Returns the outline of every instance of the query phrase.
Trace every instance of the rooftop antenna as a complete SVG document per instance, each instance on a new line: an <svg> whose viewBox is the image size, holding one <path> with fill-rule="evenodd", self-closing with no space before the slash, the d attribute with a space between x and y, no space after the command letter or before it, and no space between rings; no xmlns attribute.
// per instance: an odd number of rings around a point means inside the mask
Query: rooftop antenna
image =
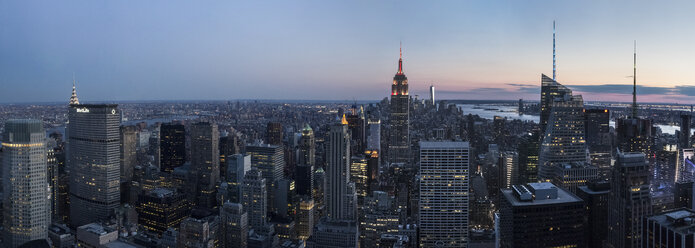
<svg viewBox="0 0 695 248"><path fill-rule="evenodd" d="M555 81L557 80L556 76L557 66L555 58L555 20L553 20L553 81Z"/></svg>
<svg viewBox="0 0 695 248"><path fill-rule="evenodd" d="M634 120L637 116L637 111L638 105L637 107L636 92L636 39L634 42L633 61L633 91L632 96L633 94L632 113L632 117Z"/></svg>

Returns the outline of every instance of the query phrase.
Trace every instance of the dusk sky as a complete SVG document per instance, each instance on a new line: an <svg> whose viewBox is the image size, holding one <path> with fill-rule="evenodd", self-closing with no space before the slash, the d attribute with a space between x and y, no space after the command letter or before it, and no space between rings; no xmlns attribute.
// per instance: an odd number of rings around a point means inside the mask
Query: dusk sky
<svg viewBox="0 0 695 248"><path fill-rule="evenodd" d="M20 1L0 1L0 103L68 101L74 72L78 82L78 96L83 101L159 100L298 99L335 100L379 100L389 95L391 82L397 68L399 41L403 44L404 70L409 80L411 94L426 98L429 85L434 83L439 99L515 99L538 100L541 74L552 75L552 21L557 20L558 81L583 95L586 100L631 101L633 39L637 41L638 101L695 103L695 35L693 31L695 2L690 1L306 1Z"/></svg>

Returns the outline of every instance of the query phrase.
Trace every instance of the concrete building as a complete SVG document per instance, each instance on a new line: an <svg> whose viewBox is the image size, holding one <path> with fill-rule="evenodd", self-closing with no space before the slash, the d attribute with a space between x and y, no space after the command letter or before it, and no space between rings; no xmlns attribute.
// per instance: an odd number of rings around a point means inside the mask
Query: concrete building
<svg viewBox="0 0 695 248"><path fill-rule="evenodd" d="M247 247L248 225L248 215L244 210L242 204L237 203L225 202L220 211L220 219L221 223L220 226L221 230L220 233L221 238L220 243L224 247L234 247L245 248Z"/></svg>
<svg viewBox="0 0 695 248"><path fill-rule="evenodd" d="M619 153L615 165L611 182L611 186L608 219L609 235L608 239L610 247L617 248L632 248L641 247L644 230L643 219L652 214L652 201L649 186L649 164L646 160L645 154L640 152L627 152L625 153Z"/></svg>

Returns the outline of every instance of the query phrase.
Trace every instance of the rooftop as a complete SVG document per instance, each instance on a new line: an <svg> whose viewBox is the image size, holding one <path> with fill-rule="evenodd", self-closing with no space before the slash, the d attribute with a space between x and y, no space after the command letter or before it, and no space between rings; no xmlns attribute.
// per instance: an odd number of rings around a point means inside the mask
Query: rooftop
<svg viewBox="0 0 695 248"><path fill-rule="evenodd" d="M653 216L648 219L654 221L667 228L679 233L687 234L691 234L695 233L695 211L685 208L681 208L658 215Z"/></svg>
<svg viewBox="0 0 695 248"><path fill-rule="evenodd" d="M469 142L453 141L421 141L420 143L420 147L423 148L429 149L444 148L468 148L469 146Z"/></svg>
<svg viewBox="0 0 695 248"><path fill-rule="evenodd" d="M544 182L546 183L529 183L527 188L535 194L543 193L541 194L546 195L546 191L557 191L557 198L552 194L547 196L553 196L553 197L537 197L531 200L522 200L517 197L512 189L503 189L501 190L504 197L514 206L535 206L542 205L559 204L581 202L582 200L576 196L562 189L557 187L551 183Z"/></svg>

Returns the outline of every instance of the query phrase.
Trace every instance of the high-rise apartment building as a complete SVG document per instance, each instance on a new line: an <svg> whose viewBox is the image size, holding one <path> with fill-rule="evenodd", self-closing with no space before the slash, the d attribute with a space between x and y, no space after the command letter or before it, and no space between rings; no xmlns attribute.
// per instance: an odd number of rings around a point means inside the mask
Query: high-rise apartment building
<svg viewBox="0 0 695 248"><path fill-rule="evenodd" d="M470 147L468 142L429 142L421 141L420 146L420 202L419 207L420 247L466 247L468 240L469 166Z"/></svg>
<svg viewBox="0 0 695 248"><path fill-rule="evenodd" d="M70 217L72 226L80 226L108 218L120 204L120 138L119 132L120 120L120 113L116 104L73 104L69 106L67 131L68 135L68 164L70 180Z"/></svg>
<svg viewBox="0 0 695 248"><path fill-rule="evenodd" d="M14 248L33 240L46 239L48 234L48 227L51 222L51 210L47 171L46 135L41 120L13 119L5 123L2 139L2 180L3 192L2 196L3 222L3 247Z"/></svg>

